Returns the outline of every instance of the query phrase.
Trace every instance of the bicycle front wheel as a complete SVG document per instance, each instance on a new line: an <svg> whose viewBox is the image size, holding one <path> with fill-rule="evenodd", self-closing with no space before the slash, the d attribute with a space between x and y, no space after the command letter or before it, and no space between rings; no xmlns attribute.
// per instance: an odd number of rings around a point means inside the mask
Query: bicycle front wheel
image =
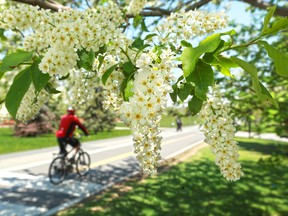
<svg viewBox="0 0 288 216"><path fill-rule="evenodd" d="M91 161L90 156L87 152L81 152L78 157L76 161L76 168L77 172L80 176L84 176L84 175L88 174L88 173L90 170L90 165Z"/></svg>
<svg viewBox="0 0 288 216"><path fill-rule="evenodd" d="M64 179L66 174L65 161L64 161L65 159L61 157L56 157L51 163L49 169L49 178L51 183L56 185L61 183Z"/></svg>

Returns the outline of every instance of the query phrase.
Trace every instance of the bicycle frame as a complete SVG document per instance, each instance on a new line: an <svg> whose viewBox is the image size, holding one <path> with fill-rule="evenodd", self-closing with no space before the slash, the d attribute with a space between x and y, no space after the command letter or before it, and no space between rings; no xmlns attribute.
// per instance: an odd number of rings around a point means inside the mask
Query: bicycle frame
<svg viewBox="0 0 288 216"><path fill-rule="evenodd" d="M79 150L75 153L74 158L76 159L74 163L70 162L68 157L67 156L76 148L72 147L71 148L66 155L53 154L54 158L51 163L49 167L49 176L50 182L56 185L61 183L69 173L73 172L75 168L77 172L80 176L85 176L90 170L90 166L91 160L90 155L81 148L81 144L80 142Z"/></svg>

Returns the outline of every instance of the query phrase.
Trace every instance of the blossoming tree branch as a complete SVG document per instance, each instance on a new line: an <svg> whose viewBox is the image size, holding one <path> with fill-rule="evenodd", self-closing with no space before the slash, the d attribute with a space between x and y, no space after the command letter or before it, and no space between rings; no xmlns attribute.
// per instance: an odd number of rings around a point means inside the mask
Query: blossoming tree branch
<svg viewBox="0 0 288 216"><path fill-rule="evenodd" d="M5 98L2 103L16 121L26 122L33 118L51 95L59 93L57 88L62 80L70 80L72 92L71 102L76 107L88 102L97 80L101 80L105 88L105 106L112 108L119 113L123 122L133 130L134 150L143 172L151 174L156 173L161 147L161 134L159 129L161 116L165 110L169 94L174 102L188 100L189 108L193 115L197 114L203 123L203 131L215 157L215 163L227 180L236 181L243 175L239 161L238 144L234 139L235 129L228 102L223 96L223 87L216 84L214 78L220 73L231 79L231 68L242 68L251 78L255 95L265 102L277 106L269 91L262 83L257 74L257 68L248 62L233 55L227 55L227 51L231 51L251 46L261 46L265 48L269 57L273 60L278 75L288 78L288 56L269 44L265 38L288 27L288 17L273 17L277 7L271 7L263 21L263 28L255 38L251 38L244 44L235 44L233 37L237 31L220 31L228 25L228 17L222 12L206 12L190 7L183 5L173 12L164 9L150 10L150 15L142 9L149 8L146 0L134 0L117 3L113 1L103 1L94 7L88 4L77 10L63 6L54 1L18 0L27 4L1 5L0 24L1 39L5 39L5 32L12 30L22 36L21 44L6 53L0 65L0 78L5 78L10 72L15 74ZM129 18L133 18L146 32L145 36L132 39L125 34ZM165 15L149 33L143 21L142 16ZM176 80L173 73L176 69L182 71L182 75ZM196 37L202 40L197 46L193 46L192 42ZM198 6L205 2L199 1Z"/></svg>

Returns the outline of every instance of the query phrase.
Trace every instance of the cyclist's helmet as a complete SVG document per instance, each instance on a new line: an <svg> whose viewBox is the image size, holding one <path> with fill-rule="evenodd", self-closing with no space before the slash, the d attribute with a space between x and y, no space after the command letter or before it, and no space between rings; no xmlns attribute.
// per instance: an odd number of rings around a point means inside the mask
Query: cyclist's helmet
<svg viewBox="0 0 288 216"><path fill-rule="evenodd" d="M67 113L70 114L74 115L75 113L75 109L73 107L69 107L67 110Z"/></svg>

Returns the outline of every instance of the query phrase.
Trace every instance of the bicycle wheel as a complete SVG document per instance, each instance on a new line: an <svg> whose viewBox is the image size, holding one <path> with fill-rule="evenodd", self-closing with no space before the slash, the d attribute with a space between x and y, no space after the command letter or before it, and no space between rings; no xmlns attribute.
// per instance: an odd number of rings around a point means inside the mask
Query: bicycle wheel
<svg viewBox="0 0 288 216"><path fill-rule="evenodd" d="M88 174L88 173L90 170L90 165L91 161L90 156L87 152L81 152L78 157L76 161L76 168L77 172L80 176L84 176L84 175Z"/></svg>
<svg viewBox="0 0 288 216"><path fill-rule="evenodd" d="M64 179L66 174L66 170L65 159L62 157L56 157L51 163L49 169L49 178L51 183L57 185L55 184L60 184Z"/></svg>

